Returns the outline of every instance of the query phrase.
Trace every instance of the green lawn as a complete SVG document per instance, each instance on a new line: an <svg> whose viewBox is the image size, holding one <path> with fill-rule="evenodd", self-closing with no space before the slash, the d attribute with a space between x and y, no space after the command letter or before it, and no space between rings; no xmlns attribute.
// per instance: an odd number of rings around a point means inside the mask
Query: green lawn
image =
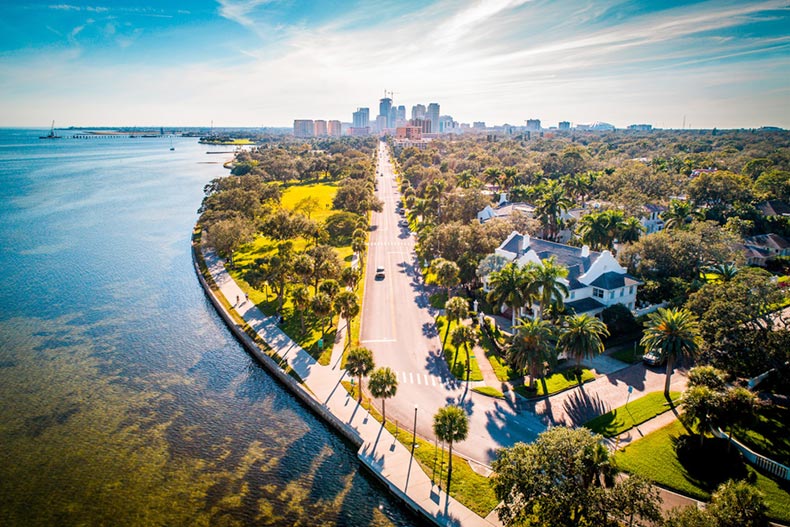
<svg viewBox="0 0 790 527"><path fill-rule="evenodd" d="M504 394L499 390L495 388L487 386L479 387L472 388L472 391L484 395L495 398L504 399Z"/></svg>
<svg viewBox="0 0 790 527"><path fill-rule="evenodd" d="M703 448L698 447L698 436L688 436L684 427L678 420L671 424L644 437L628 445L621 451L616 453L614 459L617 466L628 472L642 475L654 481L661 486L701 500L708 500L712 491L721 483L733 477L745 477L753 479L757 488L765 494L770 517L784 523L790 522L790 485L786 482L779 482L738 461L737 456L727 455L726 442L717 444L713 438L706 439ZM690 453L683 456L681 462L674 446L685 441L693 447Z"/></svg>
<svg viewBox="0 0 790 527"><path fill-rule="evenodd" d="M546 395L551 395L595 379L594 373L587 369L582 369L581 376L577 375L575 368L570 369L555 373L538 380L536 393L530 390L524 385L515 387L516 392L525 397L530 398L540 397Z"/></svg>
<svg viewBox="0 0 790 527"><path fill-rule="evenodd" d="M458 322L452 322L444 348L444 355L448 365L455 377L461 380L466 380L466 370L467 352L465 346L456 352L456 348L452 344L452 330L457 326ZM470 350L472 354L470 360L470 381L480 381L484 380L472 348ZM445 335L447 329L445 316L439 315L436 320L436 325L440 338L444 343ZM479 339L479 329L477 332Z"/></svg>
<svg viewBox="0 0 790 527"><path fill-rule="evenodd" d="M639 345L634 346L625 346L609 354L611 357L626 363L634 364L640 362L644 353L643 347Z"/></svg>
<svg viewBox="0 0 790 527"><path fill-rule="evenodd" d="M663 392L652 392L631 402L627 405L614 409L587 422L583 425L592 431L607 437L613 437L671 409L672 405L664 396ZM670 392L670 401L676 401L681 396L680 392Z"/></svg>
<svg viewBox="0 0 790 527"><path fill-rule="evenodd" d="M481 331L480 344L493 369L498 380L504 382L513 380L521 377L517 372L513 370L497 352L491 339L486 332Z"/></svg>
<svg viewBox="0 0 790 527"><path fill-rule="evenodd" d="M453 468L450 491L450 495L471 510L482 517L486 516L497 506L498 501L490 484L488 478L473 471L467 461L457 455L453 455ZM448 464L448 451L418 436L416 440L417 448L413 449L415 458L422 469L432 480L440 485L442 489L446 489ZM413 431L396 426L389 418L386 426L387 430L394 435L399 442L411 449ZM367 395L363 395L363 407L367 409L376 420L382 421L380 413L370 405L370 401ZM350 382L343 381L343 385L355 400L357 396L356 386L352 386Z"/></svg>
<svg viewBox="0 0 790 527"><path fill-rule="evenodd" d="M776 405L759 408L755 420L747 431L739 431L734 434L737 439L751 449L782 464L790 466L790 432L788 428L790 421L790 409L784 406Z"/></svg>

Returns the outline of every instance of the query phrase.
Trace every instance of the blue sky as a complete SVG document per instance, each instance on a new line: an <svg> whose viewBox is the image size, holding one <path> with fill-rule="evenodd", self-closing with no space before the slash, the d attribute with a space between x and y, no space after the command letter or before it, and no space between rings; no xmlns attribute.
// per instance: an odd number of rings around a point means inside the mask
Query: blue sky
<svg viewBox="0 0 790 527"><path fill-rule="evenodd" d="M369 106L374 116L384 90L393 90L396 104L440 103L442 111L459 121L522 124L526 118L540 118L546 127L564 119L577 123L604 121L622 126L643 121L661 127L681 127L684 116L691 127L755 127L769 124L790 128L790 2L786 0L742 1L553 1L500 0L478 1L314 1L280 0L106 1L0 2L0 126L45 126L54 118L58 125L171 125L288 126L297 118L349 120L357 106Z"/></svg>

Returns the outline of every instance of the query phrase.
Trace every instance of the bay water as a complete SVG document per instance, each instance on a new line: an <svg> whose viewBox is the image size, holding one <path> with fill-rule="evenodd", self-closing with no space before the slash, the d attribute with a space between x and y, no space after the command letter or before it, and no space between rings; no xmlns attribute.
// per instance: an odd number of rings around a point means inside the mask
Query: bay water
<svg viewBox="0 0 790 527"><path fill-rule="evenodd" d="M416 521L370 477L361 472L353 450L269 376L229 334L196 281L190 254L190 238L205 183L228 172L221 165L230 155L208 155L205 151L222 149L198 144L196 138L173 138L174 152L167 138L73 139L67 131L60 140L40 140L43 131L0 129L0 424L0 526L69 525L411 525Z"/></svg>

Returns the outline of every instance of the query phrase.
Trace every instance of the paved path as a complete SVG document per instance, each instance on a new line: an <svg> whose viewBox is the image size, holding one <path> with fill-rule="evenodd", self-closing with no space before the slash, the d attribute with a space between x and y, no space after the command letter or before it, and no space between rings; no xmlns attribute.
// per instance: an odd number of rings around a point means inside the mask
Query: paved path
<svg viewBox="0 0 790 527"><path fill-rule="evenodd" d="M288 364L302 378L314 397L339 419L354 429L364 442L357 455L371 470L385 478L391 490L406 500L420 507L442 525L465 526L490 526L496 524L478 516L441 490L421 469L413 459L409 450L395 440L393 436L348 394L341 384L346 374L334 361L328 366L322 366L305 351L280 330L274 317L265 316L252 302L244 301L244 293L226 271L222 261L211 251L204 249L203 253L206 264L215 282L234 309Z"/></svg>

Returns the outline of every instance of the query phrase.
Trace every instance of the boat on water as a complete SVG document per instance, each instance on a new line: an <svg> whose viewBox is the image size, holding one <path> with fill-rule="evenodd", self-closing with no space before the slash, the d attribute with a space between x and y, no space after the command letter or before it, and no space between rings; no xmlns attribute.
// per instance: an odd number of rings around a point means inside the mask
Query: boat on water
<svg viewBox="0 0 790 527"><path fill-rule="evenodd" d="M170 139L170 151L174 151L175 149L173 145L172 136Z"/></svg>
<svg viewBox="0 0 790 527"><path fill-rule="evenodd" d="M48 135L44 136L39 136L39 139L57 139L62 138L62 136L56 135L54 132L54 119L52 122L51 129Z"/></svg>

